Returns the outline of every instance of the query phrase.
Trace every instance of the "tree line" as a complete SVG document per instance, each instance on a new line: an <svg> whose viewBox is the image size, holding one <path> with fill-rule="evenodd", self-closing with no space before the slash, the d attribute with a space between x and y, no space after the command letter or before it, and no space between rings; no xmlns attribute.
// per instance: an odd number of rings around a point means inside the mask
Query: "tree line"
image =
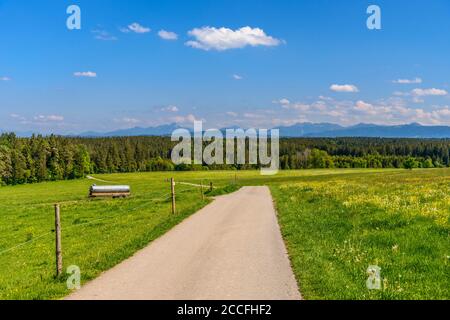
<svg viewBox="0 0 450 320"><path fill-rule="evenodd" d="M7 185L82 178L88 174L158 171L226 169L232 170L257 169L259 165L175 165L170 161L171 151L176 142L171 142L170 137L122 137L100 138L78 138L34 135L29 138L21 138L11 134L1 134L0 139L0 183ZM341 168L409 168L419 167L426 168L450 166L450 139L397 139L363 138L282 138L280 142L280 169Z"/></svg>

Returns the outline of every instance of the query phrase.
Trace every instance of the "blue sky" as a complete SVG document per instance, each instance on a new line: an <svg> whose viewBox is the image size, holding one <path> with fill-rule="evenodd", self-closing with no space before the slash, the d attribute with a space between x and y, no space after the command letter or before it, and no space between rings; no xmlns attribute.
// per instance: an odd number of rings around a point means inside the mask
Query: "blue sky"
<svg viewBox="0 0 450 320"><path fill-rule="evenodd" d="M268 128L300 122L329 122L349 125L364 122L391 124L418 122L425 124L450 124L450 2L446 0L349 1L249 0L141 1L87 0L83 1L17 0L0 1L0 129L5 130L69 133L91 130L104 131L137 126L144 127L176 122L186 126L195 119L205 120L205 127L235 126ZM370 30L366 27L367 7L373 3L381 8L382 30ZM66 8L73 3L81 8L81 30L68 30L66 26Z"/></svg>

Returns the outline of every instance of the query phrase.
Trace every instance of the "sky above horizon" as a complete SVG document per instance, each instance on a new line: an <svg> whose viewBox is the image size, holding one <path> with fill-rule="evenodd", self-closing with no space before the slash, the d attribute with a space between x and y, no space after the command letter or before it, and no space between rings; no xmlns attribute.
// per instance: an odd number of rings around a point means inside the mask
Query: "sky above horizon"
<svg viewBox="0 0 450 320"><path fill-rule="evenodd" d="M88 131L109 131L139 126L146 127L172 123L188 126L195 120L203 120L206 128L242 127L269 128L304 122L326 122L348 125L360 123L393 124L412 123L450 125L450 0L349 1L249 0L141 1L85 0L81 1L21 0L0 0L0 130L66 134ZM381 9L381 30L369 30L366 25L368 5L378 5ZM72 4L81 8L81 30L69 30L66 25L67 9Z"/></svg>

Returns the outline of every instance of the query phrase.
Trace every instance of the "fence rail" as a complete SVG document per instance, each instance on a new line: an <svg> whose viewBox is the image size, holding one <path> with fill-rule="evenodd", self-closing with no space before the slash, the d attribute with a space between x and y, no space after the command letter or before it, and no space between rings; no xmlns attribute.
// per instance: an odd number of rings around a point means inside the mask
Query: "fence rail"
<svg viewBox="0 0 450 320"><path fill-rule="evenodd" d="M54 215L54 229L46 233L40 235L11 247L0 251L0 255L7 253L38 241L54 233L55 270L56 272L56 276L60 276L63 271L63 232L104 221L113 218L109 216L96 219L82 223L65 227L63 226L61 222L64 215L64 207L67 205L78 204L85 201L80 199L81 200L72 200L53 203ZM141 208L156 202L164 202L170 200L171 204L171 212L174 216L177 212L177 199L176 195L192 190L192 188L199 188L201 201L205 201L205 189L208 187L202 181L200 184L182 181L176 181L173 177L167 182L170 182L170 189L150 199L142 198L144 202L130 209L129 207L127 211L135 211ZM38 203L34 206L51 206L51 203ZM114 217L114 221L111 221L111 225L117 224L118 218L124 216ZM211 181L209 184L209 190L211 191L216 188ZM185 189L181 188L181 190L176 187L177 185L189 187ZM105 212L111 210L109 207ZM116 213L123 211L119 209Z"/></svg>

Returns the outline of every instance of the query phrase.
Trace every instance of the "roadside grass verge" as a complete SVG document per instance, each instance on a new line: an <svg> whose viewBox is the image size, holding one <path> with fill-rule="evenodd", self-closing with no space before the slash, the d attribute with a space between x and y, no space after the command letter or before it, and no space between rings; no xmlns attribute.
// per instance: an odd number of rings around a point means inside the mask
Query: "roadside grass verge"
<svg viewBox="0 0 450 320"><path fill-rule="evenodd" d="M231 193L238 191L241 187L240 185L234 184L229 184L225 186L220 188L215 188L211 191L209 190L205 192L205 196L206 195L210 197L214 197Z"/></svg>
<svg viewBox="0 0 450 320"><path fill-rule="evenodd" d="M449 232L450 202L450 170L411 171L360 175L335 176L324 179L319 178L292 184L274 184L271 188L277 206L281 228L301 291L306 299L450 299L449 261L450 257ZM366 286L367 269L371 264L381 267L382 290L368 290Z"/></svg>

